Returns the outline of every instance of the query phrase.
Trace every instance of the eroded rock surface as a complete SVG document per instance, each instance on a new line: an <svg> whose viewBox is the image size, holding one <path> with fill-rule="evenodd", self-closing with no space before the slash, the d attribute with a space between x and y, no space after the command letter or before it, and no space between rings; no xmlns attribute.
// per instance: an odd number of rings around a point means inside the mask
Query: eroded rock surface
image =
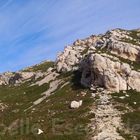
<svg viewBox="0 0 140 140"><path fill-rule="evenodd" d="M121 90L125 90L134 89L138 91L140 91L140 73L132 69L129 64L125 63L123 63L120 61L115 61L112 59L106 57L101 54L94 53L96 54L92 54L88 59L89 60L88 67L86 67L86 70L83 66L83 72L81 82L83 85L91 87L91 85L104 87L105 88L111 91L119 92Z"/></svg>
<svg viewBox="0 0 140 140"><path fill-rule="evenodd" d="M104 91L105 92L101 92L97 95L99 95L99 99L98 100L96 109L92 111L95 113L95 118L93 123L93 127L92 128L95 134L91 139L94 140L124 140L124 139L117 131L118 129L122 129L121 117L120 116L121 113L113 107L112 103L110 102L110 98L111 98L107 91L106 92Z"/></svg>
<svg viewBox="0 0 140 140"><path fill-rule="evenodd" d="M106 34L97 36L91 36L88 38L82 40L78 40L72 45L65 48L64 52L59 55L57 59L56 66L58 72L67 72L76 70L80 70L82 73L81 84L87 87L97 86L101 87L100 86L105 88L111 91L119 92L121 90L136 89L134 90L140 91L140 73L139 71L140 65L139 61L140 57L140 39L138 35L139 31L140 30L136 30L128 31L119 29L115 29L115 30L108 31Z"/></svg>

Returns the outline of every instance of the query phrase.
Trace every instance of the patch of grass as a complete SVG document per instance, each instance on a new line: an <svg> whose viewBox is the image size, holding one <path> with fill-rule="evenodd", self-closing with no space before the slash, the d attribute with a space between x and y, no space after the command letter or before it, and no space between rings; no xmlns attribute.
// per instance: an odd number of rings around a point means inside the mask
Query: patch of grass
<svg viewBox="0 0 140 140"><path fill-rule="evenodd" d="M118 106L120 105L114 107L116 108L116 109L120 111L125 111L126 109L126 107L122 106Z"/></svg>
<svg viewBox="0 0 140 140"><path fill-rule="evenodd" d="M113 93L112 96L114 100L120 103L123 103L128 105L134 109L139 109L140 107L140 92L136 92L135 90L128 90L126 94L128 95L130 96L128 97L126 97L125 94L125 93L122 92L122 91L119 93ZM125 96L125 98L123 99L119 98L123 96L124 96ZM136 104L133 103L136 102Z"/></svg>
<svg viewBox="0 0 140 140"><path fill-rule="evenodd" d="M53 67L54 67L54 62L50 61L48 61L41 63L41 64L30 67L22 71L27 72L36 72L37 71L46 72L48 68Z"/></svg>
<svg viewBox="0 0 140 140"><path fill-rule="evenodd" d="M127 127L131 133L135 136L138 138L136 139L140 139L140 111L136 111L128 113L127 113L122 116L123 123L127 124L126 125L126 129Z"/></svg>
<svg viewBox="0 0 140 140"><path fill-rule="evenodd" d="M41 97L41 93L48 89L48 83L41 86L28 86L32 83L25 83L21 85L16 87L12 86L11 87L3 86L0 87L0 97L2 102L8 105L8 108L4 112L0 112L0 116L1 118L0 123L6 125L6 129L10 125L17 120L21 122L15 125L10 130L17 133L12 133L7 130L5 134L0 134L0 137L4 140L10 139L11 140L17 140L21 139L32 140L39 140L37 139L44 140L73 140L73 138L76 140L85 140L87 134L89 130L87 126L91 118L95 115L89 113L90 107L94 101L90 96L88 89L81 89L80 86L77 88L73 88L74 84L76 87L77 82L73 83L74 77L72 76L79 76L79 73L73 75L69 74L64 76L64 79L68 79L72 82L63 88L59 88L56 92L41 103L33 108L26 111L23 111L32 105L32 102ZM76 109L70 109L70 103L74 100L78 101L83 99L83 104L80 108ZM44 133L40 135L37 135L37 128L43 129ZM84 97L79 93L83 90L88 94ZM14 110L19 110L16 112L12 110Z"/></svg>
<svg viewBox="0 0 140 140"><path fill-rule="evenodd" d="M140 140L140 92L137 92L133 90L128 90L127 93L119 92L121 93L113 93L112 96L114 101L117 105L118 108L119 106L118 110L123 111L127 111L127 113L124 113L122 116L122 120L124 124L126 129L128 129L128 133L129 132L133 135L132 136L136 136L138 140L139 138ZM126 139L130 140L132 139L131 135L129 133L127 134L124 133L126 132L120 132L121 135ZM130 111L125 109L125 106L127 106L132 110ZM126 98L122 99L119 97L123 97L122 96ZM124 96L127 95L126 94L130 96L128 97ZM136 102L136 104L133 103Z"/></svg>
<svg viewBox="0 0 140 140"><path fill-rule="evenodd" d="M105 53L109 55L113 56L119 59L121 62L126 63L133 67L134 70L139 70L140 68L140 63L136 61L132 61L128 59L126 59L120 56L114 55L116 54L111 53L111 51L106 48L99 48L95 51L98 53L100 52L101 53ZM114 61L113 59L112 61ZM116 60L115 59L115 61L116 61Z"/></svg>
<svg viewBox="0 0 140 140"><path fill-rule="evenodd" d="M124 138L126 139L124 140L132 140L134 138L130 135L132 134L126 134L124 131L118 130L118 133Z"/></svg>
<svg viewBox="0 0 140 140"><path fill-rule="evenodd" d="M66 77L66 79L70 77L72 77L70 76L74 73L70 71L71 72L64 72L60 74L57 78L61 78L65 79Z"/></svg>
<svg viewBox="0 0 140 140"><path fill-rule="evenodd" d="M55 93L48 98L48 102L44 101L42 103L35 107L35 111L33 112L29 110L26 114L26 118L30 118L30 125L32 126L37 123L38 124L42 126L40 126L44 131L44 135L42 135L41 140L53 140L57 139L62 140L64 139L73 140L73 138L76 140L85 140L86 135L88 131L87 125L90 121L90 119L92 116L92 114L87 115L90 109L91 104L93 103L93 99L90 98L90 94L88 94L88 90L86 90L87 94L84 98L80 94L80 90L73 90L72 85L73 84L70 84L60 89ZM69 105L70 105L71 100L72 102L74 100L83 100L83 104L80 108L76 109L70 109ZM29 135L24 135L24 136L27 140L31 140L35 139L34 135L32 134L27 134ZM39 139L41 137L39 136L35 136ZM39 121L41 120L45 120L43 122ZM22 136L19 136L19 138L22 138Z"/></svg>
<svg viewBox="0 0 140 140"><path fill-rule="evenodd" d="M16 86L0 86L0 96L1 102L7 105L8 105L8 107L4 112L0 113L1 115L1 122L3 121L4 123L8 125L9 124L23 114L24 114L24 110L31 106L33 101L37 100L39 98L43 96L40 94L48 89L48 84L45 84L41 86L29 86L29 83L24 83L24 84L14 87Z"/></svg>
<svg viewBox="0 0 140 140"><path fill-rule="evenodd" d="M85 48L81 54L82 55L88 54L87 53L89 49L89 47L88 47L86 48Z"/></svg>
<svg viewBox="0 0 140 140"><path fill-rule="evenodd" d="M119 41L121 41L135 45L140 46L140 44L136 42L139 41L140 41L140 36L139 38L138 33L140 33L140 32L136 31L137 30L132 30L130 31L129 32L129 36L133 39L124 38L121 40Z"/></svg>
<svg viewBox="0 0 140 140"><path fill-rule="evenodd" d="M135 30L131 30L129 35L134 39L140 39L140 36L139 38L138 33L140 33L139 31Z"/></svg>
<svg viewBox="0 0 140 140"><path fill-rule="evenodd" d="M127 38L122 38L120 41L127 43L129 43L135 45L140 46L140 44L136 42L138 41L133 39L132 40Z"/></svg>

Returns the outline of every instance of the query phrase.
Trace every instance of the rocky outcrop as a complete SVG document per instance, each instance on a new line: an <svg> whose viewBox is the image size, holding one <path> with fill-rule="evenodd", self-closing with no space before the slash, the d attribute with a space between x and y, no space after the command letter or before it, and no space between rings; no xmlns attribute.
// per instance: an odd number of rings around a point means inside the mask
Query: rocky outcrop
<svg viewBox="0 0 140 140"><path fill-rule="evenodd" d="M121 90L125 90L134 89L138 91L140 91L140 73L134 70L132 70L129 64L120 62L121 61L114 61L109 58L106 57L96 53L94 54L90 54L92 55L88 58L89 60L88 67L86 67L83 71L81 82L83 85L91 87L91 85L94 86L98 86L103 87L111 91L119 92Z"/></svg>
<svg viewBox="0 0 140 140"><path fill-rule="evenodd" d="M29 81L36 81L40 78L42 78L46 76L47 75L48 75L54 71L54 62L53 62L49 60L45 61L44 61L40 63L30 67L28 67L22 70L14 72L9 72L1 73L0 76L0 85L20 85L22 83ZM43 80L42 84L44 82ZM53 78L53 75L52 76Z"/></svg>
<svg viewBox="0 0 140 140"><path fill-rule="evenodd" d="M140 51L140 40L138 35L139 31L140 30L128 31L119 29L115 29L115 30L108 31L106 34L97 36L91 36L88 38L74 42L74 44L65 48L64 52L59 55L56 62L56 67L58 72L66 72L70 71L79 70L82 72L81 84L87 87L97 86L106 88L107 89L111 91L119 92L121 90L136 89L134 90L140 91L140 72L136 69L134 64L133 66L133 62L136 62L137 66L136 67L139 67Z"/></svg>
<svg viewBox="0 0 140 140"><path fill-rule="evenodd" d="M87 38L84 40L77 40L77 41L72 44L74 45L68 46L64 49L64 52L60 53L57 58L56 63L56 68L58 72L65 72L77 70L79 68L79 64L80 62L88 52L92 52L96 50L95 47L97 42L96 42L99 38L100 37L92 36L88 38Z"/></svg>
<svg viewBox="0 0 140 140"><path fill-rule="evenodd" d="M115 30L108 31L106 34L100 35L97 36L93 35L88 38L82 40L78 40L71 45L72 46L67 46L64 50L64 52L60 53L57 58L56 63L56 67L58 72L65 71L69 71L77 69L77 66L81 61L84 57L84 56L94 52L98 50L101 52L105 50L111 54L119 56L125 59L128 59L132 61L138 61L140 58L140 44L139 35L138 37L139 30L137 31L127 31L119 29L115 29Z"/></svg>
<svg viewBox="0 0 140 140"><path fill-rule="evenodd" d="M132 61L139 61L140 55L140 39L138 35L139 33L140 32L136 30L128 31L117 29L115 30L113 30L107 33L107 35L109 39L108 46L107 44L106 48L109 49L112 54L116 54L116 55Z"/></svg>
<svg viewBox="0 0 140 140"><path fill-rule="evenodd" d="M44 74L40 72L17 72L13 73L11 72L7 72L0 75L0 85L12 85L19 84L28 80L34 80L44 76Z"/></svg>

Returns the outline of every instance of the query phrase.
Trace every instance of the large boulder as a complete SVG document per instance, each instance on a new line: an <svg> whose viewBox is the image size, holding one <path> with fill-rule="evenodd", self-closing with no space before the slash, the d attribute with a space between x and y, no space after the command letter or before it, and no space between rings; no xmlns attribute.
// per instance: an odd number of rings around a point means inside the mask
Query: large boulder
<svg viewBox="0 0 140 140"><path fill-rule="evenodd" d="M128 78L128 84L130 88L135 90L140 91L140 72L137 72L133 70L133 72L132 70Z"/></svg>
<svg viewBox="0 0 140 140"><path fill-rule="evenodd" d="M102 87L103 87L111 91L118 92L121 90L128 90L129 87L138 91L140 91L140 72L137 72L131 69L131 68L128 64L116 61L114 61L114 60L104 56L102 54L98 54L97 53L93 54L90 54L92 55L88 58L90 62L89 64L88 62L88 67L84 68L83 66L83 72L82 76L81 83L85 86L91 87L91 85ZM86 73L88 73L89 77L87 77Z"/></svg>

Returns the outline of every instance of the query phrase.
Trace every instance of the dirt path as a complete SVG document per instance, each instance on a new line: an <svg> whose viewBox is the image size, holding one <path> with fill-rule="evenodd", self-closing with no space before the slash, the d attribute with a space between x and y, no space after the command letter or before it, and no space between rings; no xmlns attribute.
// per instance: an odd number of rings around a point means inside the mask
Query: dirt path
<svg viewBox="0 0 140 140"><path fill-rule="evenodd" d="M111 94L110 96L107 92L103 91L98 94L99 98L97 101L97 106L95 110L94 111L95 115L94 124L93 123L94 127L93 127L95 134L96 135L92 137L92 140L124 140L124 138L120 136L118 132L117 133L117 129L122 127L121 124L120 112L114 108L110 100L111 98Z"/></svg>

